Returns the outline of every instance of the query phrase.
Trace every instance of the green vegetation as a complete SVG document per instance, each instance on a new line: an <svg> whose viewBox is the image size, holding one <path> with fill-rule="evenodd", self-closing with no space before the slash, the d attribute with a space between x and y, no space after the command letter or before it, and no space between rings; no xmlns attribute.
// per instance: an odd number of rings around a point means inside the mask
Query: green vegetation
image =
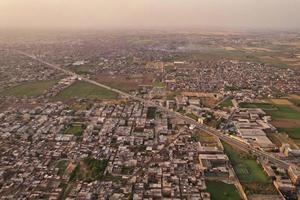
<svg viewBox="0 0 300 200"><path fill-rule="evenodd" d="M102 160L98 160L94 158L90 157L86 157L78 164L76 166L72 172L71 172L69 180L71 181L78 180L82 180L87 182L91 182L96 180L100 180L101 179L106 168L108 163L108 160L104 159Z"/></svg>
<svg viewBox="0 0 300 200"><path fill-rule="evenodd" d="M68 163L69 162L65 160L61 160L56 163L56 168L58 168L58 175L62 176L64 173L67 167Z"/></svg>
<svg viewBox="0 0 300 200"><path fill-rule="evenodd" d="M238 105L242 108L259 108L267 110L272 110L276 109L276 106L273 105L269 103L243 103L245 102L241 103Z"/></svg>
<svg viewBox="0 0 300 200"><path fill-rule="evenodd" d="M13 87L9 88L8 89L1 92L0 91L0 96L9 96L24 97L22 96L31 97L36 97L43 94L43 93L54 85L55 85L57 81L55 80L51 80L49 81L43 81L29 82L25 82Z"/></svg>
<svg viewBox="0 0 300 200"><path fill-rule="evenodd" d="M161 88L165 87L165 84L166 83L157 81L153 83L153 86L156 87Z"/></svg>
<svg viewBox="0 0 300 200"><path fill-rule="evenodd" d="M275 105L268 103L240 103L240 107L245 108L260 108L266 111L269 116L270 114L272 118L275 119L300 119L300 112L299 112L288 105Z"/></svg>
<svg viewBox="0 0 300 200"><path fill-rule="evenodd" d="M196 114L191 113L187 113L186 116L187 116L197 121L198 121L198 116L194 115Z"/></svg>
<svg viewBox="0 0 300 200"><path fill-rule="evenodd" d="M91 181L100 179L107 166L108 162L109 161L105 159L103 160L98 160L94 158L90 157L87 157L83 159L83 163L84 163L87 169L86 174L85 172L84 176L87 181Z"/></svg>
<svg viewBox="0 0 300 200"><path fill-rule="evenodd" d="M290 98L289 101L292 102L295 106L300 107L300 99Z"/></svg>
<svg viewBox="0 0 300 200"><path fill-rule="evenodd" d="M122 177L120 176L114 176L110 174L107 174L100 179L104 181L108 181L117 182L118 183L122 181Z"/></svg>
<svg viewBox="0 0 300 200"><path fill-rule="evenodd" d="M193 134L191 137L192 141L195 142L200 142L201 140L201 138L199 134Z"/></svg>
<svg viewBox="0 0 300 200"><path fill-rule="evenodd" d="M206 181L207 189L206 191L210 193L211 195L211 199L214 200L238 200L242 199L239 194L237 189L234 185L225 183L220 181Z"/></svg>
<svg viewBox="0 0 300 200"><path fill-rule="evenodd" d="M147 111L147 118L150 119L155 119L156 113L156 107L149 107Z"/></svg>
<svg viewBox="0 0 300 200"><path fill-rule="evenodd" d="M78 178L76 177L79 177L80 173L80 167L78 164L71 173L69 179L69 181L74 181Z"/></svg>
<svg viewBox="0 0 300 200"><path fill-rule="evenodd" d="M228 156L235 171L240 181L244 188L246 193L251 194L272 194L276 193L276 191L272 183L272 181L263 170L261 166L257 163L255 158L249 154L243 152L233 147L226 143L223 143L224 148L225 152Z"/></svg>
<svg viewBox="0 0 300 200"><path fill-rule="evenodd" d="M74 124L71 124L69 128L65 130L67 131L64 132L64 134L71 134L75 136L81 137L83 134L83 130L84 132L85 126L82 124L76 123L72 123Z"/></svg>
<svg viewBox="0 0 300 200"><path fill-rule="evenodd" d="M296 110L287 105L277 105L277 110L269 110L271 111L266 110L267 114L272 115L270 116L274 119L300 119L300 112L299 112Z"/></svg>
<svg viewBox="0 0 300 200"><path fill-rule="evenodd" d="M230 98L228 99L227 99L220 104L220 107L224 108L225 107L232 107L233 106L232 101L232 99Z"/></svg>
<svg viewBox="0 0 300 200"><path fill-rule="evenodd" d="M133 173L134 169L133 167L122 166L121 173L122 174L129 175Z"/></svg>
<svg viewBox="0 0 300 200"><path fill-rule="evenodd" d="M79 98L98 99L117 99L118 95L118 94L114 92L98 86L91 84L87 82L81 81L76 81L76 82L72 84L72 85L61 92L55 97L55 99L60 100L68 99L73 98Z"/></svg>
<svg viewBox="0 0 300 200"><path fill-rule="evenodd" d="M286 128L280 128L279 126L278 131L282 133L286 133L288 134L290 138L295 139L300 139L300 127Z"/></svg>

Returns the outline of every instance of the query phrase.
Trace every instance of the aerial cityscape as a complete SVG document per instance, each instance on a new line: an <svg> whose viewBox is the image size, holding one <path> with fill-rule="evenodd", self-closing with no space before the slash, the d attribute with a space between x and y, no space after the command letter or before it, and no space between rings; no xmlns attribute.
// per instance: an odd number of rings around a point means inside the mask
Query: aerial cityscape
<svg viewBox="0 0 300 200"><path fill-rule="evenodd" d="M300 28L299 23L283 17L279 24L276 20L267 22L254 20L257 26L250 23L248 28L241 28L240 24L248 21L242 17L232 23L220 17L222 28L211 19L212 27L207 27L200 18L200 26L195 26L196 20L177 20L181 25L175 28L173 20L166 20L171 11L162 14L158 7L145 0L135 1L124 0L124 14L117 8L121 22L104 11L105 20L94 13L94 7L100 4L109 10L119 1L91 1L89 6L77 0L72 6L69 0L39 2L35 0L28 0L28 4L21 5L17 0L0 3L0 11L6 20L0 18L0 200L14 199L89 200L123 199L136 200L182 199L189 200L282 200L300 200ZM48 14L53 11L57 12L70 3L70 10L86 9L92 23L83 23L87 19L80 15L70 21L66 13L60 15L61 21L51 21ZM187 16L195 15L193 6L210 6L210 12L199 16L209 17L217 11L217 6L229 6L229 0L220 3L205 1L199 4L191 0L184 8ZM276 16L275 10L281 9L300 18L300 13L294 13L294 7L300 8L300 2L282 4L275 0L273 5L264 12L267 17ZM130 12L144 8L148 14L154 6L161 19L149 19L148 15L137 12L136 27L128 22ZM182 7L181 3L167 1L160 4L162 10L167 6L174 9ZM271 2L253 0L253 4L237 3L235 8L243 10L247 6L256 6L261 2ZM38 20L28 13L35 9L45 9ZM99 17L104 28L91 28ZM23 20L29 20L27 28L23 26ZM144 21L143 28L137 27ZM156 28L151 23L158 23ZM112 27L107 26L111 21Z"/></svg>

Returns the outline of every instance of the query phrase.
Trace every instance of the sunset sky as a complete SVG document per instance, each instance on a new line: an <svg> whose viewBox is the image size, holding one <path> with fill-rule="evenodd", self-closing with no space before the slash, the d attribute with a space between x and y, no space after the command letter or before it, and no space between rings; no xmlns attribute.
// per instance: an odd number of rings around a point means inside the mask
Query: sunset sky
<svg viewBox="0 0 300 200"><path fill-rule="evenodd" d="M192 28L211 27L245 28L266 29L300 29L300 0L0 0L0 28L90 28L163 28L190 27Z"/></svg>

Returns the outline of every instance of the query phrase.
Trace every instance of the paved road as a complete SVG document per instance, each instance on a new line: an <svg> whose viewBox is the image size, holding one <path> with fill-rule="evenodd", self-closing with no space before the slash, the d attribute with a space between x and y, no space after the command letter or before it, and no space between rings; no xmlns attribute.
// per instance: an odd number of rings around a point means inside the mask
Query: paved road
<svg viewBox="0 0 300 200"><path fill-rule="evenodd" d="M18 53L21 54L46 65L53 68L58 70L68 75L72 76L76 76L80 79L90 83L107 89L115 92L127 98L133 99L143 103L150 106L156 107L161 110L176 118L182 119L186 122L195 126L199 129L209 134L217 137L221 140L242 150L251 152L257 156L262 157L279 166L286 169L288 168L289 164L286 162L277 158L270 154L258 149L256 149L244 142L226 135L219 131L213 128L200 124L194 120L186 116L174 111L172 111L164 107L160 106L153 102L142 98L137 97L119 90L97 82L79 75L71 71L65 69L59 66L45 61L40 59L35 56L22 51L14 50Z"/></svg>

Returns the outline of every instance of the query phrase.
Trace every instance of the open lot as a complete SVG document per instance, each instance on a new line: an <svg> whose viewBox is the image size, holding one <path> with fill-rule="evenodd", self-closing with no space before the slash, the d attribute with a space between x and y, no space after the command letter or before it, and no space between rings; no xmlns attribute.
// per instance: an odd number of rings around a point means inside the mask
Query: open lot
<svg viewBox="0 0 300 200"><path fill-rule="evenodd" d="M237 149L225 143L223 143L225 153L227 154L238 177L247 194L272 194L276 193L276 191L272 183L272 181L267 175L262 168L256 161L256 159L249 154L248 154Z"/></svg>
<svg viewBox="0 0 300 200"><path fill-rule="evenodd" d="M43 81L29 82L25 82L13 87L9 88L8 89L1 92L0 93L1 96L9 96L24 97L22 96L31 97L36 97L43 94L46 90L52 87L57 81L55 80L51 80L47 81Z"/></svg>
<svg viewBox="0 0 300 200"><path fill-rule="evenodd" d="M121 75L116 75L112 76L110 75L102 75L102 74L94 77L95 79L96 80L101 83L123 91L129 92L132 91L139 89L139 85L153 85L152 80L153 82L153 76L150 74L146 76L144 75L139 77L133 77Z"/></svg>
<svg viewBox="0 0 300 200"><path fill-rule="evenodd" d="M118 98L118 94L109 90L100 87L83 81L77 81L67 88L58 94L54 99L58 100L62 100L74 98L79 98L98 99L116 99Z"/></svg>
<svg viewBox="0 0 300 200"><path fill-rule="evenodd" d="M74 123L72 124L71 124L69 128L66 130L64 134L69 134L80 137L81 136L83 135L84 128L85 128L83 124L78 124Z"/></svg>
<svg viewBox="0 0 300 200"><path fill-rule="evenodd" d="M207 189L206 191L210 193L211 195L211 199L214 200L240 200L241 198L235 186L231 184L227 184L223 182L219 181L206 181Z"/></svg>
<svg viewBox="0 0 300 200"><path fill-rule="evenodd" d="M108 162L109 161L104 159L102 160L98 160L94 158L90 157L85 157L87 158L83 158L76 166L73 170L70 175L70 181L79 180L90 182L101 179L104 172L107 166Z"/></svg>

